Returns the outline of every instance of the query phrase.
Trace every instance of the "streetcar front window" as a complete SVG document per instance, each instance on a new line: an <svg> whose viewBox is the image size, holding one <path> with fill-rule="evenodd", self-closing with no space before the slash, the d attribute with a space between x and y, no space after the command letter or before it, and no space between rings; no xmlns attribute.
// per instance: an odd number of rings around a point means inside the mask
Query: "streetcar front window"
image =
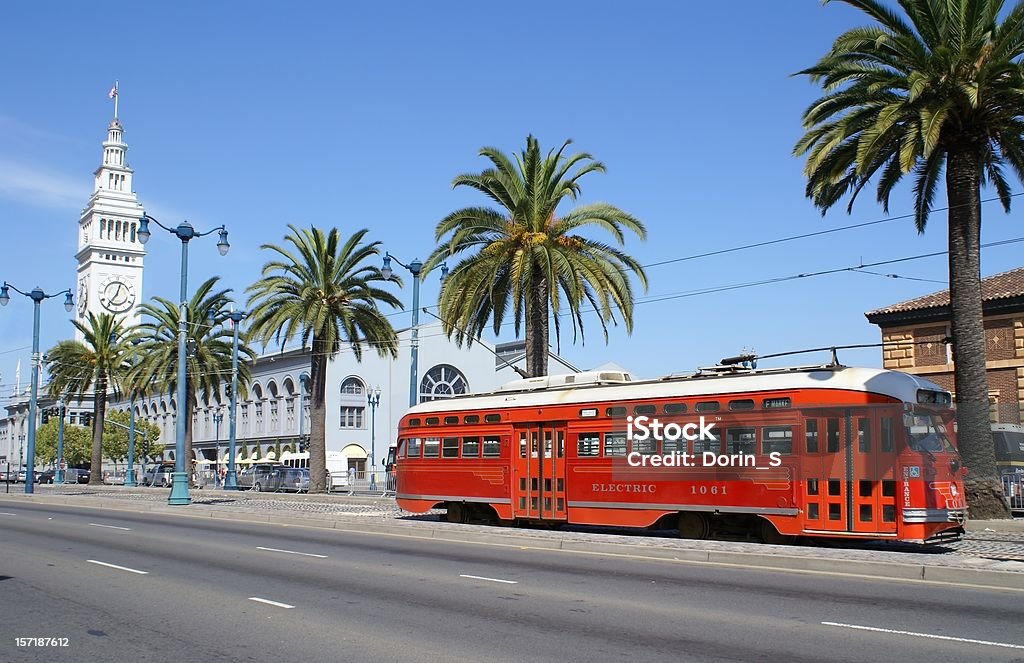
<svg viewBox="0 0 1024 663"><path fill-rule="evenodd" d="M955 449L947 433L947 427L942 416L932 413L925 413L915 412L904 414L904 424L907 434L908 445L913 451L928 452L955 452Z"/></svg>

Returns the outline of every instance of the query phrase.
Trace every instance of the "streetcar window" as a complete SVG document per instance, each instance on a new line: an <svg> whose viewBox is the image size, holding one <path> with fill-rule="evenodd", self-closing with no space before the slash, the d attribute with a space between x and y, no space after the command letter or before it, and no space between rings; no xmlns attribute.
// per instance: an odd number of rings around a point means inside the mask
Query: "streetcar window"
<svg viewBox="0 0 1024 663"><path fill-rule="evenodd" d="M495 423L501 421L501 414L486 414L484 417L484 421L487 423Z"/></svg>
<svg viewBox="0 0 1024 663"><path fill-rule="evenodd" d="M895 522L896 519L895 514L895 505L883 505L882 510L882 518L883 522Z"/></svg>
<svg viewBox="0 0 1024 663"><path fill-rule="evenodd" d="M721 449L721 438L715 438L712 436L707 439L698 439L693 441L693 453L696 454L708 451L718 453Z"/></svg>
<svg viewBox="0 0 1024 663"><path fill-rule="evenodd" d="M720 408L720 403L716 401L709 401L705 402L698 402L695 407L695 410L699 412L707 412L718 411Z"/></svg>
<svg viewBox="0 0 1024 663"><path fill-rule="evenodd" d="M806 442L806 449L808 453L817 453L819 448L818 439L818 424L817 420L811 419L805 421L806 430L805 434Z"/></svg>
<svg viewBox="0 0 1024 663"><path fill-rule="evenodd" d="M443 438L442 443L442 457L449 458L458 458L459 438Z"/></svg>
<svg viewBox="0 0 1024 663"><path fill-rule="evenodd" d="M519 432L519 458L527 458L527 436L526 432Z"/></svg>
<svg viewBox="0 0 1024 663"><path fill-rule="evenodd" d="M841 481L837 479L829 479L827 482L828 495L833 496L837 496L841 495Z"/></svg>
<svg viewBox="0 0 1024 663"><path fill-rule="evenodd" d="M871 497L873 488L873 482L869 480L861 480L858 482L859 496L862 497Z"/></svg>
<svg viewBox="0 0 1024 663"><path fill-rule="evenodd" d="M582 418L589 418L598 416L598 408L587 408L579 410L579 416Z"/></svg>
<svg viewBox="0 0 1024 663"><path fill-rule="evenodd" d="M639 416L640 415L652 415L656 414L656 405L638 405L634 407L634 414Z"/></svg>
<svg viewBox="0 0 1024 663"><path fill-rule="evenodd" d="M827 421L827 452L833 453L839 451L839 419L833 418L829 418Z"/></svg>
<svg viewBox="0 0 1024 663"><path fill-rule="evenodd" d="M663 410L665 414L683 414L687 412L687 403L668 403L663 406Z"/></svg>
<svg viewBox="0 0 1024 663"><path fill-rule="evenodd" d="M621 433L607 433L605 436L605 445L604 456L626 456L627 442L625 434Z"/></svg>
<svg viewBox="0 0 1024 663"><path fill-rule="evenodd" d="M731 428L726 430L726 452L733 454L751 454L755 453L756 432L754 428Z"/></svg>
<svg viewBox="0 0 1024 663"><path fill-rule="evenodd" d="M891 417L881 417L881 452L892 452L894 449L894 419Z"/></svg>
<svg viewBox="0 0 1024 663"><path fill-rule="evenodd" d="M464 437L462 443L462 457L477 457L480 453L480 437Z"/></svg>
<svg viewBox="0 0 1024 663"><path fill-rule="evenodd" d="M462 421L466 424L476 424L480 422L480 418L479 415L466 415Z"/></svg>
<svg viewBox="0 0 1024 663"><path fill-rule="evenodd" d="M600 447L600 433L578 433L577 456L583 457L592 456L598 456Z"/></svg>
<svg viewBox="0 0 1024 663"><path fill-rule="evenodd" d="M663 454L670 454L674 452L687 452L687 441L684 439L672 440L666 438L662 442Z"/></svg>
<svg viewBox="0 0 1024 663"><path fill-rule="evenodd" d="M418 418L410 418L408 421L407 425L410 426L417 426L421 425L421 420Z"/></svg>
<svg viewBox="0 0 1024 663"><path fill-rule="evenodd" d="M751 399L743 399L739 400L735 400L729 401L729 409L734 411L743 410L751 410L755 408L755 402Z"/></svg>
<svg viewBox="0 0 1024 663"><path fill-rule="evenodd" d="M408 458L416 458L420 457L421 451L421 442L419 438L409 438L407 445Z"/></svg>
<svg viewBox="0 0 1024 663"><path fill-rule="evenodd" d="M459 416L446 416L444 419L444 425L457 425L459 422Z"/></svg>
<svg viewBox="0 0 1024 663"><path fill-rule="evenodd" d="M500 454L500 439L497 437L483 437L483 457L498 457Z"/></svg>
<svg viewBox="0 0 1024 663"><path fill-rule="evenodd" d="M423 456L426 458L430 457L435 458L439 456L439 452L440 442L439 438L425 438L423 441Z"/></svg>
<svg viewBox="0 0 1024 663"><path fill-rule="evenodd" d="M834 503L828 503L828 519L833 521L837 521L841 520L841 505Z"/></svg>
<svg viewBox="0 0 1024 663"><path fill-rule="evenodd" d="M426 420L426 424L429 425L439 425L440 421L438 417L427 417Z"/></svg>
<svg viewBox="0 0 1024 663"><path fill-rule="evenodd" d="M645 455L653 455L657 453L657 440L654 439L652 435L647 438L649 439L641 440L636 439L632 441L633 451Z"/></svg>
<svg viewBox="0 0 1024 663"><path fill-rule="evenodd" d="M894 480L882 480L882 497L894 497L896 485Z"/></svg>
<svg viewBox="0 0 1024 663"><path fill-rule="evenodd" d="M768 454L773 453L788 454L792 454L792 447L793 435L791 426L772 426L762 428L762 454Z"/></svg>
<svg viewBox="0 0 1024 663"><path fill-rule="evenodd" d="M871 449L871 440L870 419L866 418L858 418L858 428L857 432L858 440L858 450L862 453L870 453Z"/></svg>
<svg viewBox="0 0 1024 663"><path fill-rule="evenodd" d="M606 416L611 417L625 417L627 411L625 407L617 406L606 408Z"/></svg>

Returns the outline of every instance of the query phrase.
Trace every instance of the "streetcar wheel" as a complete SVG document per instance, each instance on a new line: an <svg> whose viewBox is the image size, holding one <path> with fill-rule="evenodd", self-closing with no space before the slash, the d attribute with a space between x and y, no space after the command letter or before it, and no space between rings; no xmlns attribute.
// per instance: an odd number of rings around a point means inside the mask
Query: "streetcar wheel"
<svg viewBox="0 0 1024 663"><path fill-rule="evenodd" d="M449 503L447 509L447 521L453 523L462 523L466 521L466 511L461 503Z"/></svg>
<svg viewBox="0 0 1024 663"><path fill-rule="evenodd" d="M773 524L767 520L762 518L760 526L760 537L765 544L782 545L789 544L793 539L793 537L780 534Z"/></svg>
<svg viewBox="0 0 1024 663"><path fill-rule="evenodd" d="M710 526L707 518L703 513L695 512L684 512L679 514L678 526L678 530L680 538L689 539L702 539L706 538L710 532Z"/></svg>

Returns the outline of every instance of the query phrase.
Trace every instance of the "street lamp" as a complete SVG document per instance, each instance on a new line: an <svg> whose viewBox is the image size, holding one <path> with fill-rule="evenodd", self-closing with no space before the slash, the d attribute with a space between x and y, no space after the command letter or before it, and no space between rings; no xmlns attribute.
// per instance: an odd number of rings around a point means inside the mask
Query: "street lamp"
<svg viewBox="0 0 1024 663"><path fill-rule="evenodd" d="M220 458L219 453L219 435L220 425L223 419L223 414L218 411L213 414L213 420L215 424L215 450L216 448L214 471L215 487L219 484L220 480L219 467Z"/></svg>
<svg viewBox="0 0 1024 663"><path fill-rule="evenodd" d="M238 378L238 354L240 321L246 316L243 311L231 311L227 316L232 322L233 331L232 354L232 377L229 410L229 454L227 470L223 487L226 490L237 490L236 455L236 430L237 408Z"/></svg>
<svg viewBox="0 0 1024 663"><path fill-rule="evenodd" d="M124 484L127 487L136 487L136 483L134 470L135 454L135 405L136 389L133 384L130 392L129 407L129 418L128 435L129 441L127 465ZM143 341L139 338L134 338L130 342L133 347L132 352L132 364L134 368L137 361L137 356L134 348ZM111 337L111 343L115 343L115 336L112 332Z"/></svg>
<svg viewBox="0 0 1024 663"><path fill-rule="evenodd" d="M375 413L380 401L381 390L378 386L372 390L368 390L368 404L371 410L371 441L370 466L371 472L369 490L374 493L377 489L376 486L375 475L376 471L375 466Z"/></svg>
<svg viewBox="0 0 1024 663"><path fill-rule="evenodd" d="M33 318L33 335L31 365L31 388L29 408L28 436L27 443L28 467L26 473L25 493L31 495L34 491L34 464L38 382L41 365L39 347L40 305L43 300L66 294L64 305L66 312L71 312L74 307L73 295L70 289L48 295L39 286L29 292L25 292L4 281L0 291L0 306L6 306L10 300L9 290L13 290L17 293L32 299L34 305Z"/></svg>
<svg viewBox="0 0 1024 663"><path fill-rule="evenodd" d="M142 244L146 244L150 238L149 222L151 221L180 239L182 245L181 258L179 324L177 356L177 397L175 463L175 469L172 480L172 487L168 501L168 505L188 505L191 501L188 488L188 468L185 463L185 448L187 400L186 383L187 304L187 284L188 242L194 238L202 237L215 232L220 233L217 247L221 256L226 255L230 247L228 240L228 232L224 225L204 233L198 232L186 221L173 228L165 226L152 216L145 214L141 217L137 237Z"/></svg>
<svg viewBox="0 0 1024 663"><path fill-rule="evenodd" d="M64 430L65 424L64 420L65 416L65 397L63 393L59 396L58 407L58 412L59 416L58 429L57 452L57 467L54 480L55 485L64 483L64 458L63 454Z"/></svg>
<svg viewBox="0 0 1024 663"><path fill-rule="evenodd" d="M387 280L391 279L393 272L391 265L392 260L409 271L413 277L413 303L411 333L410 395L409 400L410 408L418 403L418 334L419 312L419 294L420 276L423 265L421 261L415 259L407 265L389 253L386 253L381 271L382 276ZM441 264L441 278L443 279L447 276L448 270L446 263Z"/></svg>

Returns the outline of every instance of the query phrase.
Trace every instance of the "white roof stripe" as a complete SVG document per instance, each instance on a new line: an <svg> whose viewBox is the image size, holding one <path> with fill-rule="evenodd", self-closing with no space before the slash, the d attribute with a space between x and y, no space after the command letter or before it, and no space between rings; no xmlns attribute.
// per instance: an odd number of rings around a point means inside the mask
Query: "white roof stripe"
<svg viewBox="0 0 1024 663"><path fill-rule="evenodd" d="M894 397L905 402L917 403L917 389L945 390L930 381L907 373L871 368L841 367L832 368L818 367L785 371L774 370L719 376L672 378L632 382L616 385L547 389L519 392L502 392L472 395L423 403L409 409L407 414L421 414L454 410L482 410L602 401L623 401L764 391L782 391L802 389L832 389L874 393Z"/></svg>

